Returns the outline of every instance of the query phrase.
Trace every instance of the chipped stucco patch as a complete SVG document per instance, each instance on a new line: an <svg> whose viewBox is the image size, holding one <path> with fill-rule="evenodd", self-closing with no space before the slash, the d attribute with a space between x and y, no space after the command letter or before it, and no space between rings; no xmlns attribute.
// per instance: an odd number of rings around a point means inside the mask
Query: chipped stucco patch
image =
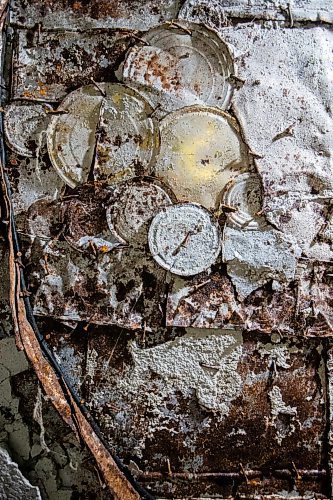
<svg viewBox="0 0 333 500"><path fill-rule="evenodd" d="M9 500L10 499L38 500L42 499L38 488L30 484L20 471L16 463L12 461L8 453L5 449L0 448L0 466L1 470L0 479L0 498Z"/></svg>
<svg viewBox="0 0 333 500"><path fill-rule="evenodd" d="M243 299L253 291L266 283L270 280L274 280L279 283L287 283L294 278L297 263L297 259L300 255L300 250L291 237L286 237L280 232L273 229L269 229L265 231L253 231L249 232L226 227L224 231L224 243L222 253L222 258L227 264L227 271L237 291L239 298Z"/></svg>
<svg viewBox="0 0 333 500"><path fill-rule="evenodd" d="M129 371L128 380L132 386L139 385L147 372L151 371L157 374L164 380L166 394L172 391L179 391L186 397L194 390L201 406L216 413L220 418L228 414L230 403L241 393L242 381L241 377L237 371L238 363L242 354L242 339L241 332L236 333L205 335L201 333L195 335L191 334L159 346L148 349L142 349L133 343L131 348L134 364L134 369Z"/></svg>

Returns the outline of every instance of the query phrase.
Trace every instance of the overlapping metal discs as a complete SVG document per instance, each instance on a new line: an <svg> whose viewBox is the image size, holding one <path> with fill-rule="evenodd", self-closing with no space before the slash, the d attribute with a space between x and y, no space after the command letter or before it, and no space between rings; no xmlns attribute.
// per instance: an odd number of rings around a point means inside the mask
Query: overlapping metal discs
<svg viewBox="0 0 333 500"><path fill-rule="evenodd" d="M91 239L106 251L112 251L116 245L147 245L157 263L176 275L191 276L208 269L217 259L221 249L222 231L217 219L224 207L229 207L228 223L247 229L256 229L256 214L260 208L260 187L254 174L246 174L249 168L248 151L242 139L237 122L227 111L233 92L232 81L235 71L229 49L216 32L202 25L177 21L153 28L140 38L135 46L130 48L117 73L120 83L95 83L80 88L67 95L52 118L48 117L47 146L52 165L65 184L80 191L77 197L65 203L66 218L75 217L75 223L69 224L67 238L71 245L81 250L88 249ZM19 132L19 127L7 120L6 132L9 145L20 150L20 154L30 154ZM100 200L87 197L88 190L80 189L87 183L102 183L106 190ZM40 106L40 116L30 115L32 111L26 108L27 119L36 121L36 126L45 119L44 112ZM98 217L104 218L101 232ZM106 236L105 225L111 234L110 239ZM103 207L102 212L97 208L100 201ZM74 228L81 224L80 232Z"/></svg>

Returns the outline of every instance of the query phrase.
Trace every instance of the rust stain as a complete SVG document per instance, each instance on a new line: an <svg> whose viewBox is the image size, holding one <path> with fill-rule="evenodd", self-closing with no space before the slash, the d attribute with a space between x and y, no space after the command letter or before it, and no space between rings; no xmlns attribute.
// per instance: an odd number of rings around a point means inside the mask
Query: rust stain
<svg viewBox="0 0 333 500"><path fill-rule="evenodd" d="M189 287L186 282L178 281L178 287L176 282L168 296L166 319L166 326L206 328L219 328L226 327L230 324L239 325L242 321L240 314L240 309L235 299L234 292L229 279L219 273L209 276L205 276L201 278L194 278Z"/></svg>
<svg viewBox="0 0 333 500"><path fill-rule="evenodd" d="M21 266L17 259L20 255L15 256L13 241L12 225L8 224L9 259L10 281L10 296L16 341L18 348L24 350L34 369L46 393L61 416L77 436L81 436L89 447L99 466L111 491L117 499L139 500L140 496L135 490L118 467L110 453L104 446L75 402L69 390L66 397L54 369L43 355L40 345L32 328L27 319L24 301L22 295L20 274ZM2 186L5 191L4 196L7 212L8 220L11 220L12 209L3 174L3 165L1 165L2 181ZM68 401L70 397L71 407Z"/></svg>
<svg viewBox="0 0 333 500"><path fill-rule="evenodd" d="M47 244L37 235L25 234L23 255L15 253L13 228L9 222L13 215L9 194L5 192L9 244L10 296L18 348L26 352L49 398L78 438L82 437L94 456L114 497L128 500L141 498L122 472L90 422L97 421L103 436L118 451L126 464L133 461L138 479L144 481L159 498L163 494L168 498L204 495L247 498L279 498L276 492L296 487L300 495L324 490L328 472L322 468L325 452L325 341L320 337L333 337L333 264L299 259L295 276L281 286L273 278L262 282L244 298L228 274L228 265L217 259L210 270L184 279L160 268L149 253L145 226L140 244L129 241L113 252L107 244L78 249L77 241L87 236L98 236L110 230L106 217L106 208L117 201L117 190L113 202L104 175L99 180L66 190L45 204L60 216L55 225L41 209L36 219L47 231ZM50 60L42 56L30 83L24 82L24 67L14 86L27 99L55 99L95 73L108 80L134 39L142 44L143 38L128 32L109 32L115 47L112 57L97 61L91 55L105 56L106 48L98 37L92 41L88 56L82 45L90 37L72 41L73 51L63 47L54 33L35 30L28 38L32 46L38 41L37 61L41 50L51 49ZM58 354L64 345L81 371L77 381L80 403L75 399L68 386L49 361L28 319L23 297L31 293L34 311L42 325L47 343ZM59 7L78 16L122 18L131 8L143 5L143 1L127 2L47 0L41 8L56 12ZM145 81L153 87L154 79L166 91L181 90L182 79L172 58L169 65L154 53L135 61L138 76L146 66ZM97 130L100 136L93 153L101 166L117 151L131 141L139 149L148 149L149 141L140 134L116 135L111 142L107 134ZM6 169L14 186L23 162L13 154ZM228 213L237 209L230 203L216 211L222 229L228 224ZM125 167L142 177L145 167L136 159ZM29 293L20 285L23 264L30 265L27 275ZM258 165L244 153L249 171L253 173ZM230 118L237 132L245 138L238 119ZM200 80L191 83L195 92L204 92ZM202 156L200 168L210 166L210 160ZM190 36L192 32L172 22L173 29L181 29ZM53 61L59 47L62 52L60 60ZM137 215L143 215L145 208L138 205ZM57 144L58 151L66 150L66 144ZM257 156L246 142L250 156ZM258 272L254 264L247 274ZM116 174L111 180L119 181L122 174ZM127 211L120 205L118 216ZM69 71L65 61L74 62ZM67 366L60 363L65 374ZM72 36L64 31L63 38Z"/></svg>

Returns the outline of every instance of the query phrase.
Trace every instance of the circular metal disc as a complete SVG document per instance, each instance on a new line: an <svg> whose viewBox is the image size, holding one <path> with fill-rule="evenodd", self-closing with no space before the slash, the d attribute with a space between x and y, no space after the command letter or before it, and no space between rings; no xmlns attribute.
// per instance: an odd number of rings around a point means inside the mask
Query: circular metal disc
<svg viewBox="0 0 333 500"><path fill-rule="evenodd" d="M259 228L258 213L261 209L262 203L262 194L260 182L258 176L255 174L245 173L238 176L227 184L223 192L222 197L221 204L237 209L233 212L228 213L228 221L237 227L247 230L255 230Z"/></svg>
<svg viewBox="0 0 333 500"><path fill-rule="evenodd" d="M219 225L208 211L199 205L191 203L184 203L168 206L161 210L154 218L150 226L148 238L149 246L151 252L156 262L164 268L175 274L183 276L191 276L204 271L210 267L216 260L221 250L221 231Z"/></svg>
<svg viewBox="0 0 333 500"><path fill-rule="evenodd" d="M161 183L153 179L133 178L133 179L120 184L114 188L112 195L109 201L110 205L107 209L107 220L110 230L125 242L133 242L134 240L145 243L147 239L148 223L161 208L170 205L176 201L174 195Z"/></svg>
<svg viewBox="0 0 333 500"><path fill-rule="evenodd" d="M228 79L234 73L234 69L231 55L227 46L216 32L202 25L188 22L178 21L174 24L170 23L156 27L147 32L143 37L147 45L138 45L129 50L122 71L123 82L138 86L148 99L166 112L195 104L205 104L218 107L222 109L227 109L232 95L232 87Z"/></svg>
<svg viewBox="0 0 333 500"><path fill-rule="evenodd" d="M31 104L14 102L6 106L4 117L4 129L7 143L10 148L17 153L23 156L30 157L36 156L36 152L40 141L40 134L44 131L46 131L49 121L49 116L45 111L41 104Z"/></svg>
<svg viewBox="0 0 333 500"><path fill-rule="evenodd" d="M105 180L112 183L129 178L139 173L149 173L151 165L158 150L159 142L158 128L153 118L150 117L152 110L148 103L135 91L123 85L101 83L97 86L93 85L85 86L69 94L61 104L59 108L65 112L54 116L48 129L48 149L52 163L58 173L71 188L86 181L92 172L94 180Z"/></svg>
<svg viewBox="0 0 333 500"><path fill-rule="evenodd" d="M59 226L61 222L61 218L59 206L55 200L45 199L40 199L33 203L27 210L26 227L26 233L33 238L38 238L42 240L42 242L46 243L59 232Z"/></svg>
<svg viewBox="0 0 333 500"><path fill-rule="evenodd" d="M105 213L104 203L110 194L104 189L88 184L78 188L74 194L62 203L62 217L63 223L66 223L64 234L66 241L74 248L81 251L87 250L92 253L97 249L105 253L110 251L121 242L113 238L108 229Z"/></svg>
<svg viewBox="0 0 333 500"><path fill-rule="evenodd" d="M242 171L248 168L248 161L246 147L241 139L233 119L225 113L216 109L198 106L191 106L167 115L160 123L161 145L155 168L155 174L172 188L179 201L187 201L199 203L209 209L216 209L220 193L226 184L234 175L235 170Z"/></svg>

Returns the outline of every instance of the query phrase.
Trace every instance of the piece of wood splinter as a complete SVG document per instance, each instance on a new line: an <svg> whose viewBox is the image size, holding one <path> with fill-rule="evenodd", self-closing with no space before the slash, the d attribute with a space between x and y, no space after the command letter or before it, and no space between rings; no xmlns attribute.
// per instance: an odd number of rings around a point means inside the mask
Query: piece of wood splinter
<svg viewBox="0 0 333 500"><path fill-rule="evenodd" d="M293 136L294 132L295 123L294 123L290 125L285 129L281 132L276 135L272 140L272 142L274 142L282 138L290 136Z"/></svg>

